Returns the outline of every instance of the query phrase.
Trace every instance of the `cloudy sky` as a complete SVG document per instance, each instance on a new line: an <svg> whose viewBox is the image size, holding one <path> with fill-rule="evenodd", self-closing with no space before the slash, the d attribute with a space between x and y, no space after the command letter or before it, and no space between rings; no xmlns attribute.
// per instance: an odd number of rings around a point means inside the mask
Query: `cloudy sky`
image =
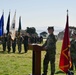
<svg viewBox="0 0 76 75"><path fill-rule="evenodd" d="M40 30L41 29L42 31L42 27L47 30L47 27L50 26L54 26L57 31L60 30L64 29L65 27L66 22L67 8L69 11L69 25L71 26L75 26L76 28L76 0L1 0L0 3L0 17L2 14L3 9L4 11L4 16L5 28L6 30L6 25L9 12L10 10L11 14L10 12L11 18L11 23L15 12L16 10L16 28L18 28L18 20L20 15L22 18L22 29L26 29L26 27L35 27Z"/></svg>

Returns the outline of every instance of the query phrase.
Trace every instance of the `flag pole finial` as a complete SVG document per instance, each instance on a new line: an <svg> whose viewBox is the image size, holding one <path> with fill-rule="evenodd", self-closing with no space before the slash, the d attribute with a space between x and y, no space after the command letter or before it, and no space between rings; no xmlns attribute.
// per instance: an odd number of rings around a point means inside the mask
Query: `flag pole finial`
<svg viewBox="0 0 76 75"><path fill-rule="evenodd" d="M68 13L68 8L67 11Z"/></svg>
<svg viewBox="0 0 76 75"><path fill-rule="evenodd" d="M68 13L68 8L67 10L67 15Z"/></svg>
<svg viewBox="0 0 76 75"><path fill-rule="evenodd" d="M9 10L9 14L11 12L10 8Z"/></svg>

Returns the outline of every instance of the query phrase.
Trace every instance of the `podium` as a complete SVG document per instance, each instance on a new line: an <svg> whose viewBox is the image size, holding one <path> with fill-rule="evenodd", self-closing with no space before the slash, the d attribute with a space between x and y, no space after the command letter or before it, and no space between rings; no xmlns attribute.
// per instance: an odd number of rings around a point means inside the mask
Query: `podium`
<svg viewBox="0 0 76 75"><path fill-rule="evenodd" d="M41 75L41 51L44 51L42 47L36 44L30 44L29 46L29 50L32 50L32 75Z"/></svg>

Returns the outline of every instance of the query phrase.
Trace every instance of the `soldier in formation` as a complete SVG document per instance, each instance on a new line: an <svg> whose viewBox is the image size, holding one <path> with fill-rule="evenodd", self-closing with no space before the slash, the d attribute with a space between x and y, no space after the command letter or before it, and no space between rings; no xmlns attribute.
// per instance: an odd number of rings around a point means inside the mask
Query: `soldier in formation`
<svg viewBox="0 0 76 75"><path fill-rule="evenodd" d="M7 38L7 45L8 53L10 53L11 49L11 33L8 33Z"/></svg>
<svg viewBox="0 0 76 75"><path fill-rule="evenodd" d="M76 71L76 33L74 32L72 36L72 39L70 43L71 44L70 49L70 51L72 63L71 71L72 70L75 68Z"/></svg>
<svg viewBox="0 0 76 75"><path fill-rule="evenodd" d="M28 35L27 34L25 35L24 33L23 38L24 49L25 53L27 53L28 47Z"/></svg>
<svg viewBox="0 0 76 75"><path fill-rule="evenodd" d="M56 47L56 41L57 41L54 34L53 35L54 29L54 27L48 27L48 31L49 35L46 41L43 45L42 47L46 50L46 54L43 62L43 74L41 75L47 75L48 64L50 61L51 69L51 75L54 75L55 71L55 61Z"/></svg>
<svg viewBox="0 0 76 75"><path fill-rule="evenodd" d="M6 47L7 39L6 34L3 34L2 38L0 39L2 39L2 43L3 51L4 53L6 51Z"/></svg>
<svg viewBox="0 0 76 75"><path fill-rule="evenodd" d="M12 38L12 48L14 54L16 50L16 36L13 40Z"/></svg>
<svg viewBox="0 0 76 75"><path fill-rule="evenodd" d="M20 33L19 32L17 39L18 49L19 53L21 53L22 47L22 37Z"/></svg>

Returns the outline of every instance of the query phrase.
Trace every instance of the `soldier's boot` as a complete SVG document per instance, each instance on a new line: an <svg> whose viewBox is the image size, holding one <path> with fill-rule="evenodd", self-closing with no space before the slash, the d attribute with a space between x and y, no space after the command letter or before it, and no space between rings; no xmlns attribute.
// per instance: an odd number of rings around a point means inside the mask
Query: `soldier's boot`
<svg viewBox="0 0 76 75"><path fill-rule="evenodd" d="M13 53L15 53L16 49L15 51L15 47L13 50Z"/></svg>
<svg viewBox="0 0 76 75"><path fill-rule="evenodd" d="M21 53L21 51L18 52Z"/></svg>
<svg viewBox="0 0 76 75"><path fill-rule="evenodd" d="M27 53L27 51L24 52Z"/></svg>
<svg viewBox="0 0 76 75"><path fill-rule="evenodd" d="M21 53L21 50L19 50L19 53Z"/></svg>
<svg viewBox="0 0 76 75"><path fill-rule="evenodd" d="M15 51L12 52L15 53Z"/></svg>
<svg viewBox="0 0 76 75"><path fill-rule="evenodd" d="M51 75L54 75L54 73L51 73Z"/></svg>
<svg viewBox="0 0 76 75"><path fill-rule="evenodd" d="M47 75L47 73L43 73L42 75Z"/></svg>
<svg viewBox="0 0 76 75"><path fill-rule="evenodd" d="M10 50L8 50L8 53L10 53Z"/></svg>
<svg viewBox="0 0 76 75"><path fill-rule="evenodd" d="M47 71L48 73L47 69L48 68L44 69L43 74L41 75L47 75Z"/></svg>

